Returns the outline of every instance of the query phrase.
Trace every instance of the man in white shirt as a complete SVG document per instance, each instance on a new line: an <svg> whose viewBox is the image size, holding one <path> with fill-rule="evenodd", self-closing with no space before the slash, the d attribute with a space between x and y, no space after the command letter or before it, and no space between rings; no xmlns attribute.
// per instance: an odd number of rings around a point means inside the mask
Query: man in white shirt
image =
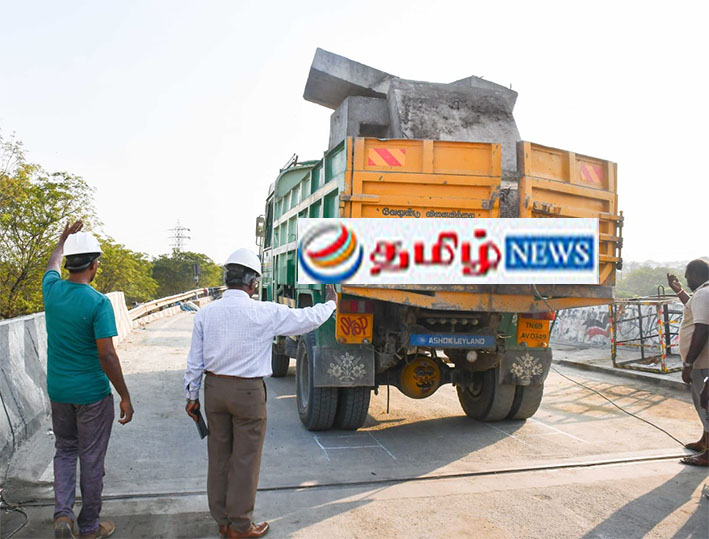
<svg viewBox="0 0 709 539"><path fill-rule="evenodd" d="M680 344L680 351L684 364L682 374L682 380L691 385L693 400L704 431L699 441L686 444L687 448L698 452L699 454L680 459L683 463L698 466L709 466L709 411L701 402L701 394L705 380L709 375L709 263L701 259L695 259L688 264L685 273L686 283L694 293L689 296L674 275L668 275L668 282L684 305L683 316L679 332Z"/></svg>
<svg viewBox="0 0 709 539"><path fill-rule="evenodd" d="M277 303L256 301L251 298L256 291L261 274L261 264L257 255L246 249L239 249L230 255L225 265L227 271L225 281L228 288L221 299L201 309L196 315L185 377L187 396L186 412L196 421L200 409L199 394L203 372L205 376L205 408L210 433L208 439L208 500L211 514L218 524L221 537L261 537L269 530L268 522L254 524L252 517L258 482L261 456L266 427L266 389L263 378L271 375L271 352L273 337L281 335L301 335L313 331L329 319L336 308L336 294L333 285L326 286L326 302L302 309L293 309Z"/></svg>

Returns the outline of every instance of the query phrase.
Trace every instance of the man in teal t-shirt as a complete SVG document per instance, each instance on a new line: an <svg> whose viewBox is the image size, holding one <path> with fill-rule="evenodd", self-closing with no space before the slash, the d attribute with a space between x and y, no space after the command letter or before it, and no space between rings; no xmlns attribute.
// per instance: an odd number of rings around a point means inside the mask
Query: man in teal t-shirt
<svg viewBox="0 0 709 539"><path fill-rule="evenodd" d="M54 479L55 501L54 526L55 538L74 538L74 507L77 457L80 462L80 484L82 496L82 508L77 519L81 539L109 537L116 528L111 521L99 522L105 457L114 417L114 405L109 380L121 397L119 423L125 424L132 419L133 409L112 339L117 334L113 308L108 298L89 285L95 276L101 251L98 241L89 233L80 232L83 224L79 221L66 226L50 259L42 283L48 341L47 388L51 403L53 428L55 436ZM70 273L69 279L61 280L60 265L63 254L66 258L65 267Z"/></svg>

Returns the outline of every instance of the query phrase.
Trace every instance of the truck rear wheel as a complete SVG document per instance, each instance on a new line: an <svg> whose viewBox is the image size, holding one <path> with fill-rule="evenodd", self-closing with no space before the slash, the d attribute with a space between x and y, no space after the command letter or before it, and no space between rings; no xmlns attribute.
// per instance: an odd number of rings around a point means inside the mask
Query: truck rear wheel
<svg viewBox="0 0 709 539"><path fill-rule="evenodd" d="M468 386L457 386L457 392L460 404L467 415L472 418L483 421L498 421L506 419L511 410L515 395L516 386L509 384L497 384L497 369L490 369L485 371L475 373L473 383Z"/></svg>
<svg viewBox="0 0 709 539"><path fill-rule="evenodd" d="M299 338L296 361L296 392L298 412L302 423L311 431L326 430L332 427L337 409L338 395L337 388L327 387L315 387L313 383L313 349L315 342L314 334L308 334Z"/></svg>
<svg viewBox="0 0 709 539"><path fill-rule="evenodd" d="M287 375L290 363L290 357L284 354L277 353L274 348L272 351L272 357L271 361L272 365L272 377L283 377Z"/></svg>
<svg viewBox="0 0 709 539"><path fill-rule="evenodd" d="M516 386L515 397L507 419L527 419L533 416L539 408L542 398L544 386L543 385L520 386Z"/></svg>
<svg viewBox="0 0 709 539"><path fill-rule="evenodd" d="M338 402L337 409L334 421L334 428L345 430L355 430L361 427L364 423L367 417L371 394L371 389L368 387L353 387L349 388L339 388Z"/></svg>

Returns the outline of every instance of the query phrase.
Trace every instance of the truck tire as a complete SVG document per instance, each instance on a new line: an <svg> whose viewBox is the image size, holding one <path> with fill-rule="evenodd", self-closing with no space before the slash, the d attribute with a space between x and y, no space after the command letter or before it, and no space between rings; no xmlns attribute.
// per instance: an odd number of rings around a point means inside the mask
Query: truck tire
<svg viewBox="0 0 709 539"><path fill-rule="evenodd" d="M542 398L544 386L543 385L516 386L515 397L510 411L507 417L509 419L527 419L533 416L539 408Z"/></svg>
<svg viewBox="0 0 709 539"><path fill-rule="evenodd" d="M338 391L335 387L314 387L313 378L313 350L315 342L315 336L311 333L300 337L298 344L296 362L296 392L298 412L302 422L309 431L326 430L332 427L337 409Z"/></svg>
<svg viewBox="0 0 709 539"><path fill-rule="evenodd" d="M472 418L482 421L498 421L506 419L511 410L515 395L516 386L509 384L497 384L497 369L490 369L485 371L475 373L474 382L471 386L457 386L457 391L460 404L467 415Z"/></svg>
<svg viewBox="0 0 709 539"><path fill-rule="evenodd" d="M272 367L272 377L284 377L287 375L290 363L290 357L284 354L276 353L275 348L272 352L272 357L271 361Z"/></svg>
<svg viewBox="0 0 709 539"><path fill-rule="evenodd" d="M339 388L338 393L338 404L333 426L338 429L347 430L355 430L361 427L364 423L367 417L371 394L371 388L367 387L353 387L349 388Z"/></svg>

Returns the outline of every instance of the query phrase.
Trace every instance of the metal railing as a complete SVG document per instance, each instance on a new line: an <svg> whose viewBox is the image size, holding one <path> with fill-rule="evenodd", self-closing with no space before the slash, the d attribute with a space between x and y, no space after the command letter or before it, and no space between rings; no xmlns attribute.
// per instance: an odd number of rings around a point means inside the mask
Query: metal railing
<svg viewBox="0 0 709 539"><path fill-rule="evenodd" d="M201 288L175 295L150 301L142 304L128 311L131 321L137 320L143 317L176 305L187 300L195 300L203 297L214 296L226 289L225 285L220 287Z"/></svg>
<svg viewBox="0 0 709 539"><path fill-rule="evenodd" d="M681 357L673 351L683 311L671 308L677 301L676 296L659 296L654 297L627 299L619 299L609 306L611 337L611 357L614 367L663 374L681 371ZM639 349L640 357L619 361L618 352L621 347Z"/></svg>

